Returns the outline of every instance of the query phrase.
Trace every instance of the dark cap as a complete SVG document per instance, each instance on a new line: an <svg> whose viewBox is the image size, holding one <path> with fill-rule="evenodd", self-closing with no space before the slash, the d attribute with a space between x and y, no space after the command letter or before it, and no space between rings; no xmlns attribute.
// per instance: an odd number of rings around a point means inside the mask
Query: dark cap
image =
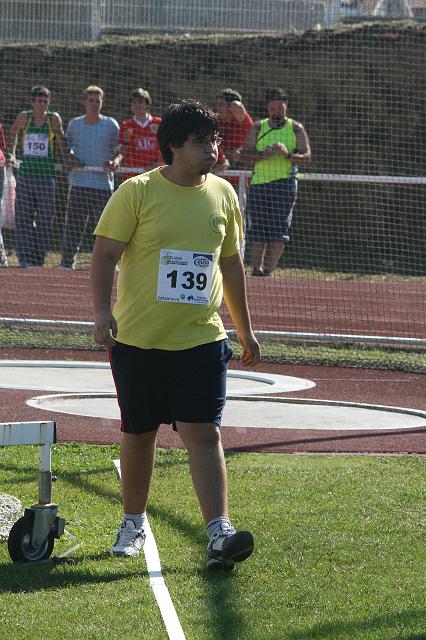
<svg viewBox="0 0 426 640"><path fill-rule="evenodd" d="M221 97L222 98L228 103L232 103L233 101L237 101L242 102L242 98L241 94L237 91L230 88L228 88L221 91L217 94L217 97Z"/></svg>
<svg viewBox="0 0 426 640"><path fill-rule="evenodd" d="M265 99L266 97L266 102L269 102L274 100L278 100L287 103L288 101L288 97L287 93L283 89L274 87L276 88L269 89L266 94Z"/></svg>

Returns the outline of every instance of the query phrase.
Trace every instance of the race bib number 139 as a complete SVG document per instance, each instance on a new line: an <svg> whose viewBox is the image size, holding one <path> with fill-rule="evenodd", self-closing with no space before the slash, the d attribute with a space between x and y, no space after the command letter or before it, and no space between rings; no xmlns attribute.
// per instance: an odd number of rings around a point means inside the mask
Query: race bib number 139
<svg viewBox="0 0 426 640"><path fill-rule="evenodd" d="M158 277L157 296L157 301L207 305L210 303L213 269L213 254L208 253L168 249L161 249L160 254Z"/></svg>

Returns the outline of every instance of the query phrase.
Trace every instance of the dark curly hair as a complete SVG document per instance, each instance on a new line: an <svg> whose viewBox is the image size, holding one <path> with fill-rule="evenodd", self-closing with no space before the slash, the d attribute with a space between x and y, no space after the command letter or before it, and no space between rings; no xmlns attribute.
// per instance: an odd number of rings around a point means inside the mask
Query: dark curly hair
<svg viewBox="0 0 426 640"><path fill-rule="evenodd" d="M171 104L162 116L162 119L157 132L157 139L164 161L168 164L172 164L173 160L173 153L170 147L173 146L178 148L183 146L191 134L203 136L209 136L219 132L218 119L214 112L207 106L197 100L186 99L177 103Z"/></svg>

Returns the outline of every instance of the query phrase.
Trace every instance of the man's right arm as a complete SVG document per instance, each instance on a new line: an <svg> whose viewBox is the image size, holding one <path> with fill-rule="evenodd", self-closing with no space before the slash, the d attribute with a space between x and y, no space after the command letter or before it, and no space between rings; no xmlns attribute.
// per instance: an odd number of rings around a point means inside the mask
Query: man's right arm
<svg viewBox="0 0 426 640"><path fill-rule="evenodd" d="M23 129L26 123L27 115L24 111L18 114L18 115L15 121L10 128L8 134L7 138L7 142L8 162L14 164L16 159L15 158L17 139L19 131Z"/></svg>
<svg viewBox="0 0 426 640"><path fill-rule="evenodd" d="M66 131L65 136L65 142L68 152L66 157L65 168L68 172L76 169L85 167L84 163L79 160L75 154L75 125L76 119L74 118L69 121Z"/></svg>
<svg viewBox="0 0 426 640"><path fill-rule="evenodd" d="M249 133L245 144L243 148L240 152L241 161L249 165L254 163L260 160L265 159L272 156L274 152L267 150L260 152L256 150L256 144L260 129L260 122L256 122L251 129Z"/></svg>
<svg viewBox="0 0 426 640"><path fill-rule="evenodd" d="M115 268L127 244L126 242L119 241L108 238L104 236L97 236L94 249L92 256L90 276L93 303L95 312L95 320L94 339L96 343L107 347L114 346L115 342L113 338L117 336L117 324L111 309L111 299Z"/></svg>

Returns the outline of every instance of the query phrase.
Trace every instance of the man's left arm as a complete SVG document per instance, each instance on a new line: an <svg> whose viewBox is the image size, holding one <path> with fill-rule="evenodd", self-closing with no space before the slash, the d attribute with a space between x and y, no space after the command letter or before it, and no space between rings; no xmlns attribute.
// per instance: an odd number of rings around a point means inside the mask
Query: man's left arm
<svg viewBox="0 0 426 640"><path fill-rule="evenodd" d="M311 150L308 136L302 124L294 121L293 125L294 131L296 138L297 149L294 153L290 153L288 157L291 162L301 167L308 167L311 163L312 158L311 155Z"/></svg>
<svg viewBox="0 0 426 640"><path fill-rule="evenodd" d="M224 297L234 325L237 331L237 337L242 347L242 351L240 359L241 364L245 366L254 366L260 362L260 348L252 330L247 302L245 282L244 269L239 252L231 256L220 258L220 265L223 279Z"/></svg>
<svg viewBox="0 0 426 640"><path fill-rule="evenodd" d="M111 157L103 161L103 167L104 171L108 172L112 171L113 172L117 171L123 158L120 152L121 151L119 143L119 139L120 127L118 123L114 118L109 118L110 131L109 133L110 137L109 141L111 150L110 153Z"/></svg>
<svg viewBox="0 0 426 640"><path fill-rule="evenodd" d="M66 136L65 135L62 120L59 114L55 112L52 116L52 127L55 134L59 156L64 164L66 169L76 168L82 165L76 159L72 151L69 149Z"/></svg>

